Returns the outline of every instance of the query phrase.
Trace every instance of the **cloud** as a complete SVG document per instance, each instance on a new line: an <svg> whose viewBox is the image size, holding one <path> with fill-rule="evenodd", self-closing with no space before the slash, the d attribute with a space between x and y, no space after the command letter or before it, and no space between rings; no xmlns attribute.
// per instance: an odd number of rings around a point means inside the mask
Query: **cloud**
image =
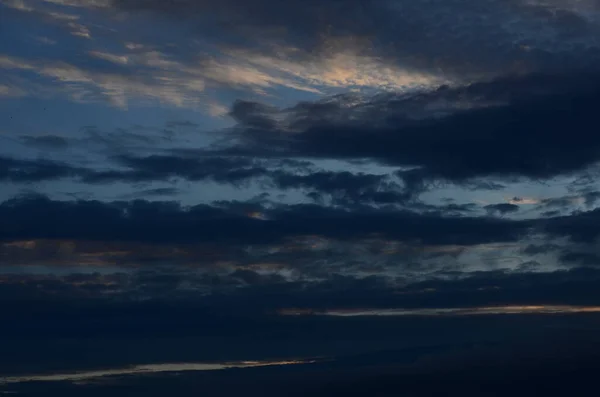
<svg viewBox="0 0 600 397"><path fill-rule="evenodd" d="M519 210L519 206L514 204L506 203L499 203L501 204L496 204L488 205L484 207L489 213L499 213L497 214L503 215L518 212Z"/></svg>
<svg viewBox="0 0 600 397"><path fill-rule="evenodd" d="M129 60L128 56L123 55L119 56L119 55L112 54L104 52L94 51L90 51L89 54L94 57L118 64L127 64Z"/></svg>
<svg viewBox="0 0 600 397"><path fill-rule="evenodd" d="M544 211L555 211L559 214L565 211L570 211L580 209L593 209L600 196L600 192L595 191L585 191L578 194L573 194L559 197L555 197L539 200L538 209Z"/></svg>
<svg viewBox="0 0 600 397"><path fill-rule="evenodd" d="M159 188L147 189L143 190L133 193L124 195L119 198L126 200L137 199L141 199L151 197L178 196L177 195L183 192L181 189L170 187L163 188Z"/></svg>
<svg viewBox="0 0 600 397"><path fill-rule="evenodd" d="M527 233L531 226L529 222L488 218L439 216L403 211L360 209L352 211L308 205L281 206L271 210L263 209L270 220L257 219L233 212L234 208L200 205L184 208L175 202L153 202L141 201L104 203L97 201L56 202L40 196L26 196L4 202L0 207L0 212L6 221L0 233L0 238L4 240L61 239L75 238L89 240L134 241L153 243L182 242L215 242L264 243L281 241L287 237L316 235L344 240L350 240L371 235L406 241L419 241L426 244L453 244L464 245L479 244L494 241L515 241ZM398 229L398 224L411 225ZM46 214L41 219L38 214Z"/></svg>
<svg viewBox="0 0 600 397"><path fill-rule="evenodd" d="M392 91L402 91L426 87L438 86L448 81L445 77L431 73L407 70L397 65L383 62L378 58L372 55L364 54L353 48L348 49L343 43L329 43L331 53L322 54L318 57L307 55L303 62L299 62L292 55L298 56L298 49L280 49L277 56L255 53L251 51L237 50L231 52L237 59L246 59L249 64L275 75L280 74L304 82L306 87L288 85L292 88L318 93L322 90L342 89L346 91L364 89L376 89ZM237 73L238 77L244 74ZM219 69L224 70L222 65Z"/></svg>
<svg viewBox="0 0 600 397"><path fill-rule="evenodd" d="M136 98L141 100L161 102L177 106L198 106L200 102L199 93L204 91L205 83L203 79L190 71L186 72L185 68L175 62L165 61L160 53L149 53L142 59L139 72L135 73L132 69L124 69L127 63L113 61L118 59L125 60L124 56L107 54L103 54L102 59L110 58L110 64L119 65L120 69L108 70L65 62L47 61L40 59L33 61L12 57L6 57L0 60L0 66L6 69L16 71L30 71L46 79L45 85L52 87L56 94L61 92L77 102L86 102L102 100L106 100L116 106L126 108L130 98ZM28 86L22 86L22 90L27 91ZM143 71L145 66L151 69Z"/></svg>
<svg viewBox="0 0 600 397"><path fill-rule="evenodd" d="M71 178L85 183L138 182L168 181L173 178L180 178L192 181L207 180L211 179L218 182L235 184L268 174L268 170L250 160L222 157L195 159L182 157L154 155L143 157L136 157L128 155L116 156L116 164L127 169L97 170L46 159L26 160L13 159L6 157L0 157L0 179L15 182L37 182ZM29 145L41 147L64 148L68 143L63 139L55 139L51 135L42 137L24 137L25 142ZM121 136L120 140L126 140L127 136ZM146 142L151 139L143 137ZM100 142L107 142L102 138ZM129 138L136 139L135 135Z"/></svg>
<svg viewBox="0 0 600 397"><path fill-rule="evenodd" d="M560 246L556 244L547 243L545 244L539 244L541 245L531 244L527 245L522 251L526 254L533 255L544 254L555 251L560 249Z"/></svg>
<svg viewBox="0 0 600 397"><path fill-rule="evenodd" d="M569 263L573 263L585 266L600 266L600 256L592 253L582 252L565 252L560 256L560 260Z"/></svg>
<svg viewBox="0 0 600 397"><path fill-rule="evenodd" d="M8 85L2 84L0 84L0 98L19 97L24 95L25 93L20 88Z"/></svg>
<svg viewBox="0 0 600 397"><path fill-rule="evenodd" d="M280 88L286 88L314 94L321 94L323 89L346 89L350 87L395 90L399 90L439 84L445 80L422 73L405 71L395 66L380 65L376 59L348 54L335 54L326 59L316 59L305 65L299 64L293 60L279 59L244 51L235 51L224 48L211 55L199 51L194 60L179 59L159 50L134 49L127 53L112 53L101 51L89 51L86 56L93 60L106 62L119 67L112 70L98 66L91 68L92 62L59 62L41 59L33 61L8 56L1 65L6 69L16 71L31 71L44 78L57 89L61 89L75 101L107 100L114 105L125 108L130 101L153 101L181 107L197 107L206 106L207 112L222 114L224 109L205 98L205 90L214 88L244 90L263 95ZM78 35L90 35L85 31ZM28 87L19 87L26 92Z"/></svg>
<svg viewBox="0 0 600 397"><path fill-rule="evenodd" d="M212 114L223 114L223 109L207 96L219 90L245 91L260 95L270 95L282 88L320 95L323 89L345 89L349 85L361 88L401 89L438 83L444 80L425 72L411 71L390 63L383 62L374 55L361 54L343 45L333 52L317 57L303 54L313 59L299 63L297 53L305 51L282 45L276 55L249 48L244 49L234 45L220 34L209 34L200 46L180 41L174 45L161 38L145 43L136 43L136 34L122 21L130 19L121 13L112 19L108 2L39 2L26 8L10 3L11 10L19 17L43 24L60 23L76 36L89 39L93 36L92 28L100 30L101 40L86 51L75 52L59 59L46 51L32 48L41 55L33 57L5 54L5 62L0 62L7 72L5 79L17 85L24 94L37 95L34 82L54 91L54 95L65 95L76 102L106 101L124 109L131 103L155 104L159 103L178 107L201 108ZM140 30L151 29L152 23L134 18ZM115 37L114 33L123 22L124 37ZM173 35L183 34L177 26L173 26ZM125 40L124 50L114 49ZM98 19L106 24L106 29L98 24ZM80 6L91 7L85 13Z"/></svg>
<svg viewBox="0 0 600 397"><path fill-rule="evenodd" d="M4 202L0 207L0 212L5 220L0 237L5 242L3 263L50 265L87 264L95 266L114 266L135 267L151 264L210 266L217 263L226 264L227 269L243 269L247 266L275 266L276 274L300 277L327 278L328 271L346 274L390 274L405 278L435 277L436 272L499 265L521 271L530 271L518 264L539 255L546 255L541 269L549 270L564 265L571 267L591 266L600 254L595 247L599 231L594 220L596 210L543 219L513 220L475 215L470 207L417 205L371 207L363 196L343 200L344 206L284 205L269 201L223 202L185 207L175 202L133 200L103 203L98 201L54 201L41 196L23 196ZM32 170L18 175L21 180L34 180L42 170ZM337 192L338 187L326 179L321 191ZM344 177L340 191L358 192ZM177 190L157 188L148 194L176 194ZM65 171L48 166L44 172L62 175ZM103 249L91 248L100 243ZM496 247L500 243L511 243Z"/></svg>
<svg viewBox="0 0 600 397"><path fill-rule="evenodd" d="M475 7L464 0L434 1L421 8L408 1L349 1L342 7L338 1L308 2L293 0L284 7L271 0L262 0L250 7L240 0L228 0L216 5L206 1L181 1L165 3L158 1L81 1L5 2L12 11L49 23L60 23L74 35L89 38L97 33L101 39L71 59L47 59L47 54L26 60L27 69L48 80L44 82L77 101L104 100L123 108L140 101L204 110L212 114L223 114L208 97L222 89L277 97L283 88L316 95L350 90L372 92L376 91L409 92L437 87L444 84L460 85L513 73L571 71L593 66L600 58L599 28L594 7L563 3L550 5L534 2L487 0L486 7ZM170 31L168 37L152 34L152 27L161 25ZM94 62L121 66L120 70L94 67ZM31 86L19 86L26 93L35 94ZM123 70L134 71L124 78Z"/></svg>
<svg viewBox="0 0 600 397"><path fill-rule="evenodd" d="M274 186L280 189L299 188L308 190L308 196L319 202L328 202L330 197L333 204L344 205L395 204L399 205L407 204L411 201L412 195L399 181L386 175L346 172L336 172L321 170L316 170L309 173L299 174L280 172L276 172L272 174Z"/></svg>
<svg viewBox="0 0 600 397"><path fill-rule="evenodd" d="M596 266L554 271L515 271L503 270L471 272L451 271L439 271L424 278L389 277L384 274L366 276L358 274L352 275L331 271L324 277L289 277L283 272L266 272L267 268L220 268L207 264L198 268L186 266L159 266L146 262L143 266L116 269L83 264L69 268L47 267L42 269L53 269L54 273L40 271L34 267L30 270L0 275L0 295L25 303L46 297L56 302L79 298L93 302L98 299L120 303L135 301L164 302L178 302L240 313L246 310L256 313L273 313L279 310L312 310L319 312L326 310L366 310L402 309L410 310L406 314L423 309L423 314L428 314L427 309L470 309L474 312L480 310L482 314L494 314L491 307L507 308L541 306L550 309L556 306L598 306L598 288L600 277Z"/></svg>
<svg viewBox="0 0 600 397"><path fill-rule="evenodd" d="M197 159L173 156L152 155L154 156L143 157L121 156L117 161L131 170L100 171L91 173L83 179L89 183L105 183L115 181L128 181L133 182L167 180L178 177L193 181L212 179L218 182L230 183L235 184L265 175L268 171L250 159L238 158L228 158L222 157Z"/></svg>
<svg viewBox="0 0 600 397"><path fill-rule="evenodd" d="M65 178L70 178L79 176L83 170L65 164L43 159L37 160L23 160L0 157L0 180L23 183L36 182L48 180L55 180ZM49 144L46 140L43 144ZM39 140L36 144L40 144ZM53 144L57 143L53 141Z"/></svg>
<svg viewBox="0 0 600 397"><path fill-rule="evenodd" d="M115 0L112 6L131 12L146 12L190 22L211 21L196 29L197 35L222 34L227 30L230 36L257 37L267 43L285 42L308 52L327 52L331 47L330 40L341 37L347 39L345 47L359 48L366 43L373 53L385 61L428 72L443 70L449 76L495 75L510 70L561 67L566 58L570 58L573 66L586 64L582 61L598 48L596 10L593 6L573 5L571 1L549 4L529 2L488 0L482 8L463 0L433 1L424 6L408 1L369 1L353 0L342 4L336 1L290 1L284 7L272 0L261 0L250 7L240 0L230 0L215 4L205 1L180 1L166 4L159 1L145 1Z"/></svg>
<svg viewBox="0 0 600 397"><path fill-rule="evenodd" d="M508 203L511 204L525 205L538 204L540 203L540 200L535 198L527 197L515 197L511 199L507 199Z"/></svg>
<svg viewBox="0 0 600 397"><path fill-rule="evenodd" d="M589 211L584 211L569 215L551 218L543 223L545 232L552 236L558 237L569 238L572 242L588 244L594 243L597 237L600 236L600 227L596 224L596 220L600 215L600 210L596 209Z"/></svg>
<svg viewBox="0 0 600 397"><path fill-rule="evenodd" d="M240 187L255 184L262 189L295 190L302 191L308 199L320 203L346 206L383 205L417 205L411 192L397 179L386 175L344 171L329 171L316 167L310 163L296 160L255 159L231 156L216 157L202 156L198 157L160 154L145 156L123 154L112 157L113 166L106 169L96 169L43 159L33 160L20 160L0 157L0 164L5 163L0 169L0 180L22 183L38 182L69 179L88 184L175 182L180 180L193 182L208 181ZM133 133L124 130L117 134L104 136L92 130L90 141L100 143L121 152L127 146L152 143L155 137ZM27 146L45 149L63 149L78 142L69 141L64 138L48 135L36 137L26 136L22 139ZM447 211L460 211L460 206L447 206Z"/></svg>
<svg viewBox="0 0 600 397"><path fill-rule="evenodd" d="M43 0L45 2L64 6L79 7L96 7L101 8L110 6L111 0Z"/></svg>
<svg viewBox="0 0 600 397"><path fill-rule="evenodd" d="M0 5L9 9L8 11L15 11L24 13L29 17L38 18L45 23L57 26L68 31L71 35L87 39L91 39L91 33L89 27L79 22L81 16L74 14L48 9L40 6L40 2L34 2L26 0L4 0Z"/></svg>
<svg viewBox="0 0 600 397"><path fill-rule="evenodd" d="M39 136L23 136L21 139L26 145L43 149L64 149L68 147L69 143L67 139L63 137L55 135L41 135Z"/></svg>
<svg viewBox="0 0 600 397"><path fill-rule="evenodd" d="M593 89L599 81L592 75L581 79L544 76L506 79L455 89L440 89L427 95L374 97L357 102L353 97L339 97L332 100L298 105L287 109L279 109L248 102L237 102L232 109L232 115L238 123L234 142L241 142L226 151L237 155L290 156L321 158L358 159L368 158L383 164L414 168L409 172L403 171L399 174L410 175L416 180L444 180L457 183L463 183L485 177L512 179L516 178L547 179L561 175L573 175L598 163L600 142L588 133L596 118L594 109L599 100ZM482 96L482 101L502 100L503 104L491 105L487 107L462 110L456 109L456 101L464 95L474 98L476 94ZM451 103L443 106L451 111L441 117L430 107L425 106L444 99ZM555 82L544 89L545 95L538 95L537 88L542 81ZM512 99L511 89L519 90L518 99ZM567 80L575 83L568 89ZM418 110L427 111L419 116Z"/></svg>

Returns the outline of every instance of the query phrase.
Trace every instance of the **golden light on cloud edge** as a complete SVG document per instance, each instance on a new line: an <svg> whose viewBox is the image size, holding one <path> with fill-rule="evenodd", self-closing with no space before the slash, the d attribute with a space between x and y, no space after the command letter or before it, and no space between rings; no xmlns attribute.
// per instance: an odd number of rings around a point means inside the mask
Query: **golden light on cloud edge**
<svg viewBox="0 0 600 397"><path fill-rule="evenodd" d="M337 309L323 310L301 309L283 309L278 311L278 315L289 316L301 316L310 315L343 317L376 316L462 316L485 315L514 314L561 314L584 313L595 313L600 312L600 306L582 306L560 305L514 305L510 306L496 306L464 308L432 308L410 309Z"/></svg>

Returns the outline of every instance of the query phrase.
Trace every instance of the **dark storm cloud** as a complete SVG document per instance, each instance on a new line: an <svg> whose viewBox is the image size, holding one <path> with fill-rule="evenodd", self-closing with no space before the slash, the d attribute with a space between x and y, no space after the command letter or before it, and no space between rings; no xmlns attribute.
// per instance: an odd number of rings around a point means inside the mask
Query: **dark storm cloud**
<svg viewBox="0 0 600 397"><path fill-rule="evenodd" d="M369 158L389 165L420 167L410 172L403 171L400 175L416 184L423 180L440 179L461 183L483 177L544 179L580 171L600 160L600 139L592 133L597 123L596 108L600 102L597 90L600 84L597 76L588 75L580 79L567 76L565 80L556 75L558 83L542 89L548 95L538 95L541 81L551 82L551 77L522 77L502 80L458 89L443 89L430 94L434 98L424 102L432 104L437 99L465 95L474 99L478 96L491 101L502 98L501 103L487 107L452 111L444 117L433 117L431 109L417 120L409 113L410 106L422 100L420 95L396 98L392 96L374 97L361 104L351 105L348 98L341 97L329 102L310 104L309 111L304 104L277 112L260 106L239 102L232 107L232 114L238 123L238 136L243 144L228 151L236 154L251 153L264 155L351 159ZM579 81L567 91L566 81ZM522 90L522 94L512 97L511 89ZM275 121L276 117L284 117L284 128L281 121Z"/></svg>
<svg viewBox="0 0 600 397"><path fill-rule="evenodd" d="M600 237L600 225L598 221L600 218L600 210L596 209L587 211L575 211L568 215L564 215L538 220L537 230L543 233L547 236L549 242L541 245L529 245L523 253L532 254L556 253L558 261L563 264L569 266L598 266L600 263L600 252L598 248L598 237Z"/></svg>
<svg viewBox="0 0 600 397"><path fill-rule="evenodd" d="M43 181L77 177L81 174L83 170L66 164L49 160L39 159L33 160L8 158L0 156L0 180L23 183Z"/></svg>
<svg viewBox="0 0 600 397"><path fill-rule="evenodd" d="M583 196L584 200L586 206L591 207L597 203L600 198L600 192L596 191L587 191L589 192L584 192Z"/></svg>
<svg viewBox="0 0 600 397"><path fill-rule="evenodd" d="M600 236L600 209L596 209L590 211L580 212L567 216L563 216L552 218L546 221L541 222L545 232L552 236L559 237L567 237L574 243L593 244L598 236Z"/></svg>
<svg viewBox="0 0 600 397"><path fill-rule="evenodd" d="M3 220L0 233L1 240L24 240L40 238L124 241L166 242L183 242L187 241L261 243L280 241L287 237L302 235L314 235L342 239L353 239L375 234L400 240L417 240L427 244L461 244L465 245L501 241L514 241L527 234L531 224L525 221L513 221L481 217L446 217L435 215L422 215L408 211L357 209L353 212L310 205L279 206L271 210L264 210L267 220L257 219L244 214L237 214L225 208L219 208L207 205L196 205L186 209L174 202L153 202L141 201L104 203L97 201L84 201L62 202L36 196L13 199L1 204L0 213Z"/></svg>
<svg viewBox="0 0 600 397"><path fill-rule="evenodd" d="M578 252L566 252L560 255L559 259L564 262L574 264L585 266L600 266L600 255L592 253Z"/></svg>

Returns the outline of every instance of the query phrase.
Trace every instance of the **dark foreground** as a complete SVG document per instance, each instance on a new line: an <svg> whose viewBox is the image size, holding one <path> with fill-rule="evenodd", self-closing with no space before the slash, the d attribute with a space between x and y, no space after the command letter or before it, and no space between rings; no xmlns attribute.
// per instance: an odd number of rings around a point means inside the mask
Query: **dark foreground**
<svg viewBox="0 0 600 397"><path fill-rule="evenodd" d="M129 355L129 365L156 362L187 362L219 359L261 359L260 350L271 356L277 351L294 357L319 355L328 359L316 363L207 371L164 372L102 377L77 381L26 381L0 384L2 394L21 396L207 396L402 396L474 396L561 396L596 395L600 362L600 315L567 316L500 316L454 319L299 319L279 320L278 332L267 335L249 334L244 337L205 335L178 337L174 327L171 334L137 336L124 334L100 337L90 334L63 340L53 336L5 335L2 341L2 378L37 373L49 374L95 367L112 368L123 367ZM299 327L305 321L314 321L311 327ZM361 322L369 320L369 326L360 327ZM151 350L142 355L144 348Z"/></svg>

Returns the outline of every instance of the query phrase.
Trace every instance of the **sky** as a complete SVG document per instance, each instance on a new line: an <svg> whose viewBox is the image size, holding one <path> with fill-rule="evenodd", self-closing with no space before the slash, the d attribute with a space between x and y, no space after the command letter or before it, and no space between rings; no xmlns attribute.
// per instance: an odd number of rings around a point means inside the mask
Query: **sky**
<svg viewBox="0 0 600 397"><path fill-rule="evenodd" d="M398 370L416 348L421 361L434 345L442 363L499 359L487 344L541 356L554 348L530 345L548 332L574 351L600 355L575 340L600 328L600 138L597 115L600 99L600 3L596 0L128 0L0 0L0 298L5 326L0 332L0 393L37 393L36 385L61 379L53 394L104 393L103 384L80 382L81 378L110 378L113 387L141 387L155 382L173 388L162 374L180 373L188 393L211 383L217 396L226 376L238 377L248 393L290 395L299 374L333 386L324 395L355 395L392 371L416 371L452 381L443 387L461 390L467 379L429 361ZM377 393L388 395L399 388L392 376ZM365 388L347 386L360 366ZM414 384L413 396L437 395ZM271 371L283 371L279 382L250 380L273 378Z"/></svg>

